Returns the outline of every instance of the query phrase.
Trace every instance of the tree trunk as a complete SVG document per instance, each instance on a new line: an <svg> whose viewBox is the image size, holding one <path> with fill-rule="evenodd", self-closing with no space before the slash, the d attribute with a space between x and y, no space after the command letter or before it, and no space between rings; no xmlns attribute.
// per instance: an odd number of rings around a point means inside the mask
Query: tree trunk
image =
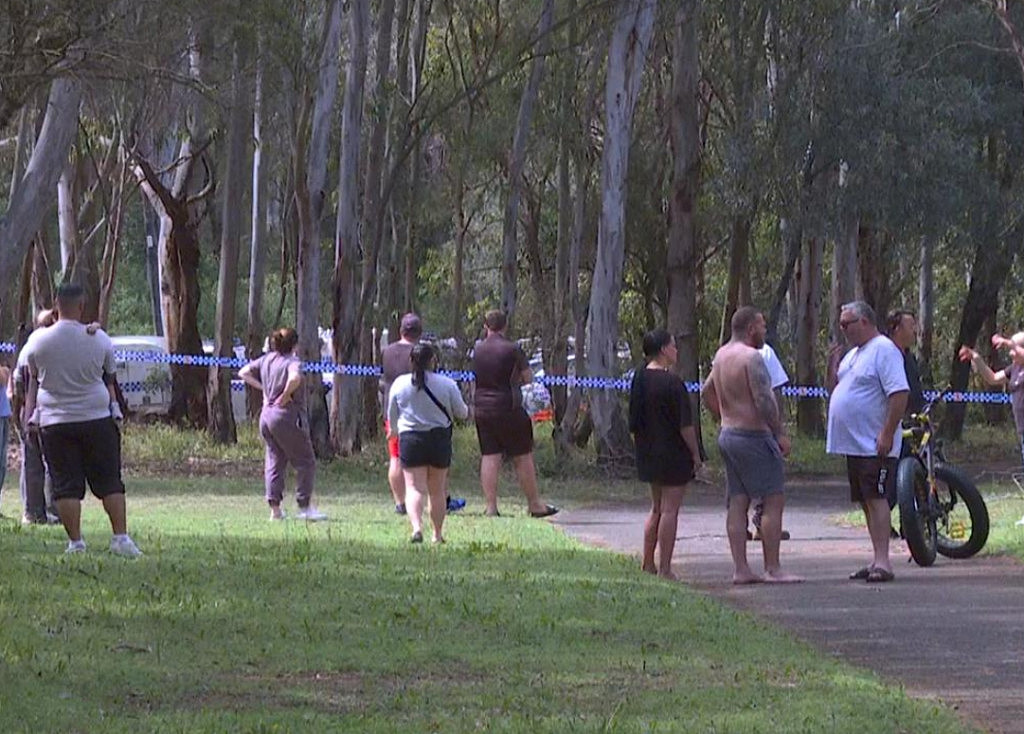
<svg viewBox="0 0 1024 734"><path fill-rule="evenodd" d="M796 376L798 385L818 385L816 353L822 292L823 242L821 238L815 237L806 240L795 281L797 291L799 312L797 333ZM820 401L804 399L797 402L797 427L802 435L817 437L823 435L822 406Z"/></svg>
<svg viewBox="0 0 1024 734"><path fill-rule="evenodd" d="M726 302L723 310L719 340L722 345L731 338L731 317L740 306L749 305L744 299L749 300L749 285L744 289L743 284L749 281L749 243L751 228L751 218L745 213L733 218L730 237L730 254L726 293Z"/></svg>
<svg viewBox="0 0 1024 734"><path fill-rule="evenodd" d="M858 218L852 218L847 224L846 228L835 241L833 251L832 274L829 315L829 339L831 344L842 344L844 340L839 324L839 317L842 306L855 300L857 293L858 240L860 229L860 224Z"/></svg>
<svg viewBox="0 0 1024 734"><path fill-rule="evenodd" d="M934 324L935 301L934 296L934 238L926 236L921 239L921 254L919 282L919 311L918 315L920 355L920 365L923 384L928 385L934 385L933 358Z"/></svg>
<svg viewBox="0 0 1024 734"><path fill-rule="evenodd" d="M44 308L52 308L55 304L54 299L52 269L50 265L49 248L44 230L40 230L35 236L32 248L33 253L32 276L32 299L37 312ZM34 328L35 324L34 320L35 314L31 314L28 322L30 326Z"/></svg>
<svg viewBox="0 0 1024 734"><path fill-rule="evenodd" d="M264 217L265 176L262 164L263 146L262 124L263 120L263 70L264 66L263 45L259 41L255 68L252 131L253 153L251 172L251 198L249 285L247 304L246 357L252 360L261 353L266 332L263 317L264 291L266 283L267 234ZM256 420L261 409L262 397L261 392L246 385L246 411L250 419Z"/></svg>
<svg viewBox="0 0 1024 734"><path fill-rule="evenodd" d="M373 303L377 301L378 267L385 226L387 202L383 200L383 176L389 115L387 100L389 87L393 86L391 66L392 37L395 12L395 0L381 0L379 8L372 101L368 108L372 111L372 123L368 146L363 195L361 240L362 260L362 275L358 291L358 301L356 318L357 328L364 333L360 343L360 363L374 364L374 356L372 332L367 323L368 315L373 316ZM372 380L361 380L361 386L364 391L361 432L369 438L375 436L380 425L376 383Z"/></svg>
<svg viewBox="0 0 1024 734"><path fill-rule="evenodd" d="M361 130L368 41L369 0L351 0L349 8L348 46L350 54L346 71L345 91L342 115L341 150L338 173L339 177L333 282L333 350L335 362L348 365L358 357L361 326L358 322L359 287L357 277L361 248L358 212L359 188L351 183L359 180ZM360 376L336 375L332 392L332 444L343 455L348 455L360 449L358 429L361 417Z"/></svg>
<svg viewBox="0 0 1024 734"><path fill-rule="evenodd" d="M699 191L700 171L700 144L698 123L699 37L701 0L682 0L675 13L672 47L672 98L669 133L673 167L669 205L669 228L666 263L668 287L667 323L669 332L675 337L678 351L677 372L684 381L699 382L699 321L697 311L697 265L698 251L696 225L696 209ZM690 393L692 416L699 416L699 393Z"/></svg>
<svg viewBox="0 0 1024 734"><path fill-rule="evenodd" d="M607 65L605 104L606 126L602 156L601 207L594 273L591 290L588 332L587 367L592 376L609 377L617 372L617 343L619 335L619 300L621 291L625 248L625 196L633 115L643 75L647 51L652 38L657 5L654 0L623 0L616 5L618 12L611 39ZM592 390L591 403L599 461L605 464L630 463L632 458L631 442L617 391Z"/></svg>
<svg viewBox="0 0 1024 734"><path fill-rule="evenodd" d="M322 362L320 332L320 228L324 204L327 197L326 186L332 112L340 73L339 52L343 30L341 0L329 0L326 10L315 90L312 101L305 104L296 129L296 146L293 155L293 173L295 184L295 204L298 226L296 304L300 354L304 361ZM330 426L322 376L313 371L306 376L305 385L312 441L316 455L322 459L331 455ZM305 139L308 124L309 140Z"/></svg>
<svg viewBox="0 0 1024 734"><path fill-rule="evenodd" d="M53 198L57 181L66 163L69 150L77 132L78 113L82 90L80 82L72 78L59 78L52 83L42 125L24 174L9 199L7 208L0 220L0 242L4 243L0 251L0 283L13 283L18 274L32 234L39 230ZM0 289L0 311L4 308L12 293L11 289Z"/></svg>
<svg viewBox="0 0 1024 734"><path fill-rule="evenodd" d="M121 231L124 218L124 210L126 203L125 185L128 175L128 161L122 150L118 172L111 191L110 202L106 216L107 222L101 268L102 272L100 287L97 318L106 329L109 323L109 316L120 250Z"/></svg>
<svg viewBox="0 0 1024 734"><path fill-rule="evenodd" d="M967 389L970 372L970 364L959 360L956 355L956 349L961 345L975 346L981 329L986 318L997 309L999 293L1010 270L1013 259L1011 247L1020 247L1020 233L1016 231L994 243L981 239L976 247L972 265L968 293L962 309L958 334L951 360L950 384L953 391L963 391ZM962 433L966 409L966 403L952 403L947 406L946 415L941 427L943 435L952 439L959 439Z"/></svg>
<svg viewBox="0 0 1024 734"><path fill-rule="evenodd" d="M244 42L236 38L232 62L232 98L228 124L227 159L222 198L222 219L215 327L215 355L221 358L234 358L233 339L235 327L244 187L248 134L247 88L242 71L247 63L249 53ZM228 444L237 442L237 432L232 407L232 368L214 364L209 368L209 432L215 443Z"/></svg>
<svg viewBox="0 0 1024 734"><path fill-rule="evenodd" d="M890 278L891 261L895 258L887 251L891 241L886 233L868 225L862 220L858 229L857 244L857 262L860 279L860 297L874 308L880 319L884 319L890 305L892 297Z"/></svg>
<svg viewBox="0 0 1024 734"><path fill-rule="evenodd" d="M502 244L502 307L511 322L514 316L517 302L517 236L518 212L523 186L522 176L525 165L527 139L532 122L533 112L544 71L546 57L549 52L551 29L553 21L553 0L544 0L539 26L537 52L532 61L529 77L520 100L509 163L509 191L504 210Z"/></svg>

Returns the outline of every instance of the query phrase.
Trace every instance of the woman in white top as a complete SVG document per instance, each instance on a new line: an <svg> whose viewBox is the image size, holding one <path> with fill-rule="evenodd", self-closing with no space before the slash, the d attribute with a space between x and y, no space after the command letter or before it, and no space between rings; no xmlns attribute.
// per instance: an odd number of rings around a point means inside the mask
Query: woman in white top
<svg viewBox="0 0 1024 734"><path fill-rule="evenodd" d="M391 433L398 432L399 454L406 486L406 506L412 529L411 543L419 543L423 541L422 526L423 494L428 493L430 516L433 528L433 543L443 543L442 526L447 510L446 494L448 469L451 463L453 418L464 419L468 416L468 409L455 382L449 378L435 373L436 358L431 345L420 343L415 346L410 355L413 371L395 379L388 396L388 424Z"/></svg>

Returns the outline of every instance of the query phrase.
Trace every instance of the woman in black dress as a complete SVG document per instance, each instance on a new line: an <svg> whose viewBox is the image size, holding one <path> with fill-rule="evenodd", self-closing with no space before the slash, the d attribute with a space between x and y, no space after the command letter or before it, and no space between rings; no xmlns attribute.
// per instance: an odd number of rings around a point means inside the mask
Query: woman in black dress
<svg viewBox="0 0 1024 734"><path fill-rule="evenodd" d="M629 409L630 429L634 436L639 480L651 483L652 510L644 524L643 571L675 580L671 565L678 525L678 514L685 488L702 464L689 402L683 382L671 369L676 364L677 350L673 336L663 329L656 329L644 335L643 344L646 367L636 371L631 388ZM655 548L660 548L659 563L655 563Z"/></svg>

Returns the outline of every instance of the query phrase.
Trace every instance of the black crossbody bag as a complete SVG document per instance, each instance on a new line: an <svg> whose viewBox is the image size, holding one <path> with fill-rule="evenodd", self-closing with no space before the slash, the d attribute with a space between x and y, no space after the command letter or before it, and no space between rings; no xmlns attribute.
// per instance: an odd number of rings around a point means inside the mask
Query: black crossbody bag
<svg viewBox="0 0 1024 734"><path fill-rule="evenodd" d="M446 436L450 439L453 431L453 421L448 411L444 406L437 398L430 389L427 383L426 375L424 374L423 388L427 395L442 412L448 421L448 426L444 427L436 427L429 430L432 432L436 431L440 432L443 431Z"/></svg>

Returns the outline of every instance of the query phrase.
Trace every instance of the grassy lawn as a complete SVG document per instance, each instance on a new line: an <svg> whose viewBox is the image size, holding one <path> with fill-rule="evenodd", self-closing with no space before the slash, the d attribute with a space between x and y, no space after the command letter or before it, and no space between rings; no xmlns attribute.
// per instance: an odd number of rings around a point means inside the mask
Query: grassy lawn
<svg viewBox="0 0 1024 734"><path fill-rule="evenodd" d="M838 663L775 629L685 588L639 574L632 559L579 545L545 522L529 520L513 492L504 492L508 518L481 517L471 450L461 450L453 485L471 497L478 510L448 519L446 547L410 546L407 521L391 514L379 446L362 457L324 467L319 476L320 504L333 520L318 525L268 522L261 496L256 440L249 434L230 457L191 435L129 428L125 453L134 468L129 479L129 518L133 534L147 555L131 562L106 553L109 530L97 501L87 501L83 521L89 553L65 558L63 531L52 527L23 528L11 519L0 521L0 556L5 564L0 599L0 731L249 731L628 731L773 732L964 731L951 712L909 697L870 674ZM580 468L542 481L545 497L569 505L602 497L641 496L637 483L601 481ZM9 517L17 514L17 490L9 477L0 509ZM459 447L471 444L463 431Z"/></svg>

